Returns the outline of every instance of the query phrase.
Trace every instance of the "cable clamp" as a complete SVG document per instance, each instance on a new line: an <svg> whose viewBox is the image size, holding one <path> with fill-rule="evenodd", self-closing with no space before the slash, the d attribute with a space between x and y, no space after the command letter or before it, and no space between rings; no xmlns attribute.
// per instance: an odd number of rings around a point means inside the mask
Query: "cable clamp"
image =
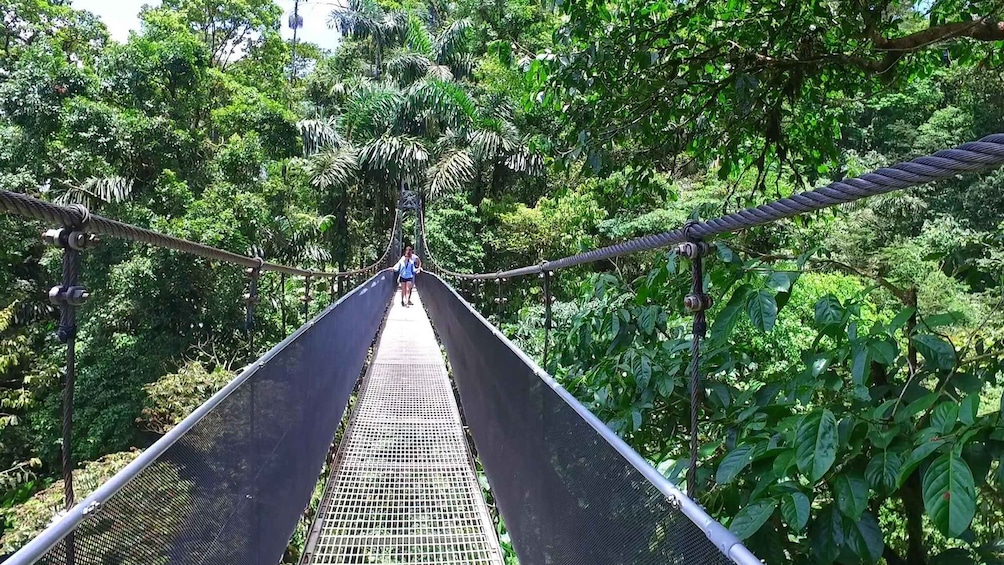
<svg viewBox="0 0 1004 565"><path fill-rule="evenodd" d="M690 312L694 313L709 310L714 305L714 301L713 297L707 294L696 294L692 293L687 295L684 300L684 307Z"/></svg>
<svg viewBox="0 0 1004 565"><path fill-rule="evenodd" d="M58 286L50 288L49 295L50 302L56 305L66 305L76 307L82 306L90 297L89 292L83 286L72 286L68 287Z"/></svg>
<svg viewBox="0 0 1004 565"><path fill-rule="evenodd" d="M93 234L68 228L58 228L45 231L42 237L44 242L48 245L65 249L70 249L81 251L95 247L100 243L100 238Z"/></svg>

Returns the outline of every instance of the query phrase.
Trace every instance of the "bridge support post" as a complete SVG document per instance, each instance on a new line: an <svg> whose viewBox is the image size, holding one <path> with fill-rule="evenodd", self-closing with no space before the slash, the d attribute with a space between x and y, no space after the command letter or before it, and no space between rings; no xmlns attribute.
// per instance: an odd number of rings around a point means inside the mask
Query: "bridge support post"
<svg viewBox="0 0 1004 565"><path fill-rule="evenodd" d="M553 297L551 291L551 279L554 273L545 269L542 274L543 280L545 320L545 331L543 353L543 368L548 371L549 335L551 330L552 320L551 305Z"/></svg>
<svg viewBox="0 0 1004 565"><path fill-rule="evenodd" d="M694 317L692 330L691 359L689 370L690 374L690 393L691 411L690 434L690 458L687 481L687 493L692 499L697 493L697 470L699 413L703 395L703 387L700 371L700 344L707 334L706 310L713 305L712 297L704 293L703 274L703 257L710 253L711 245L693 237L687 237L692 240L677 247L677 254L691 260L692 274L692 292L685 297L684 304L687 310L693 313ZM687 230L689 234L692 223L688 223Z"/></svg>
<svg viewBox="0 0 1004 565"><path fill-rule="evenodd" d="M249 283L248 292L244 296L244 300L246 308L245 327L245 331L248 338L250 353L254 358L254 335L255 323L254 319L255 309L257 305L260 301L259 296L259 286L261 271L264 261L261 256L254 256L258 262L258 266L246 269L246 274L249 278Z"/></svg>
<svg viewBox="0 0 1004 565"><path fill-rule="evenodd" d="M311 298L311 287L312 275L305 275L305 285L303 301L304 304L303 309L303 315L304 317L303 322L306 323L309 318L309 306Z"/></svg>
<svg viewBox="0 0 1004 565"><path fill-rule="evenodd" d="M73 402L75 379L75 340L77 331L76 310L89 299L90 293L78 283L82 259L82 251L97 245L98 237L83 231L90 214L83 206L78 205L80 221L73 225L47 231L42 235L46 244L63 249L61 276L61 284L52 288L49 293L49 300L60 308L60 320L57 333L59 340L67 345L67 355L63 387L62 418L62 476L64 485L64 506L67 511L75 505L75 497L72 472L73 468L72 448ZM67 565L75 564L75 547L74 536L72 532L64 539Z"/></svg>

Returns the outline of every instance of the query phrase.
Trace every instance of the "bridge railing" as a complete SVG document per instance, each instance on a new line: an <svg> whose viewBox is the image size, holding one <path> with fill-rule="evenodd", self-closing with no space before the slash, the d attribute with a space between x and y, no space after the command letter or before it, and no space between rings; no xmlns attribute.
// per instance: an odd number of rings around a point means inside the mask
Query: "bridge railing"
<svg viewBox="0 0 1004 565"><path fill-rule="evenodd" d="M732 534L671 483L486 320L435 274L423 274L418 284L433 323L447 351L466 419L495 500L521 562L587 565L629 564L761 564Z"/></svg>
<svg viewBox="0 0 1004 565"><path fill-rule="evenodd" d="M5 562L11 565L44 564L72 565L122 563L161 565L193 562L242 565L278 563L311 496L338 425L396 285L391 272L383 271L347 294L262 357L122 470Z"/></svg>

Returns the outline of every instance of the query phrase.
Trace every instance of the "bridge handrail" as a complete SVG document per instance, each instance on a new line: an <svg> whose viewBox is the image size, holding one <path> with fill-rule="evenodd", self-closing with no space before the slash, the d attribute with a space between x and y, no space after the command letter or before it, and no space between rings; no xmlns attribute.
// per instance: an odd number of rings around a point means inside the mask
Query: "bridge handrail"
<svg viewBox="0 0 1004 565"><path fill-rule="evenodd" d="M982 139L884 168L853 178L847 178L810 191L806 191L757 206L748 208L710 220L690 223L683 227L657 234L640 237L590 251L537 264L493 273L461 273L451 271L432 261L442 273L459 279L476 280L492 280L517 277L548 272L634 253L668 247L690 241L705 240L727 233L735 232L787 218L852 202L865 198L921 185L970 172L986 172L1004 165L1004 133L988 135ZM433 258L426 242L426 254Z"/></svg>
<svg viewBox="0 0 1004 565"><path fill-rule="evenodd" d="M62 206L36 198L26 194L0 190L0 211L47 222L51 224L85 230L92 233L106 235L195 255L212 260L298 276L325 278L345 277L372 272L383 265L392 252L394 240L393 235L400 220L400 213L396 214L388 245L383 255L372 264L358 269L346 271L330 271L302 269L263 261L259 258L246 256L136 226L90 213L81 205Z"/></svg>

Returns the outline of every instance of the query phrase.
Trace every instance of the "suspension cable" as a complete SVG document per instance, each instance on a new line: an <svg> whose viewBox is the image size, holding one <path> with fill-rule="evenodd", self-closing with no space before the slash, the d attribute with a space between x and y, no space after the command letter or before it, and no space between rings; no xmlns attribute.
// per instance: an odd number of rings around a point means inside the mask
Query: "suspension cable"
<svg viewBox="0 0 1004 565"><path fill-rule="evenodd" d="M559 259L500 272L469 274L450 271L437 264L440 271L450 276L463 279L492 279L517 277L541 273L676 245L697 239L707 241L718 235L735 232L787 218L852 202L865 198L917 186L971 172L986 172L1004 165L1004 134L994 134L973 142L877 170L857 177L831 183L823 187L786 197L755 207L748 208L717 218L661 233L637 238L594 250ZM426 253L432 260L432 254L426 242Z"/></svg>
<svg viewBox="0 0 1004 565"><path fill-rule="evenodd" d="M0 190L0 211L47 222L51 224L81 226L91 233L111 236L199 256L216 261L241 265L248 268L256 268L262 271L273 271L291 275L329 278L373 272L382 266L391 254L393 242L392 236L384 254L370 265L350 271L319 271L297 268L274 263L262 262L257 258L238 254L121 222L90 213L81 206L62 206L41 200L26 194ZM400 214L396 213L392 233L400 220Z"/></svg>

